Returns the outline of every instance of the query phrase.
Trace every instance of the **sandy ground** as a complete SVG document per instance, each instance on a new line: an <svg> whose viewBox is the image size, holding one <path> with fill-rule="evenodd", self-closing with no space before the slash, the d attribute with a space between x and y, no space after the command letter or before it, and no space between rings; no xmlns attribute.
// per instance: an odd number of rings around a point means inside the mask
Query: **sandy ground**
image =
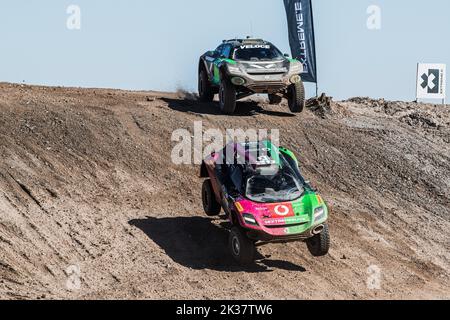
<svg viewBox="0 0 450 320"><path fill-rule="evenodd" d="M239 113L232 117L220 115L217 104L201 104L179 94L90 89L35 87L0 83L0 298L13 299L128 299L132 298L145 299L348 299L450 299L450 106L390 102L358 98L333 104L330 110L308 110L296 118L288 114L286 105L272 106L250 102L238 103ZM200 194L201 183L196 166L177 166L170 162L172 131L179 128L193 129L193 122L202 120L205 128L233 128L280 129L282 144L298 153L305 176L316 185L331 208L332 250L325 258L312 258L303 243L275 244L259 248L259 261L250 268L239 267L231 259L226 248L227 229L220 219L208 219L203 213Z"/></svg>

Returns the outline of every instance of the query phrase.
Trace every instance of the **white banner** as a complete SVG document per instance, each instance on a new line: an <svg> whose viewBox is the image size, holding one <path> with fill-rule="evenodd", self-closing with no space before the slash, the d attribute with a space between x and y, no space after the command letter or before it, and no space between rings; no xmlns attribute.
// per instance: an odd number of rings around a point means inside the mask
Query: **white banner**
<svg viewBox="0 0 450 320"><path fill-rule="evenodd" d="M426 64L418 63L417 84L417 99L439 99L444 100L446 97L446 64Z"/></svg>

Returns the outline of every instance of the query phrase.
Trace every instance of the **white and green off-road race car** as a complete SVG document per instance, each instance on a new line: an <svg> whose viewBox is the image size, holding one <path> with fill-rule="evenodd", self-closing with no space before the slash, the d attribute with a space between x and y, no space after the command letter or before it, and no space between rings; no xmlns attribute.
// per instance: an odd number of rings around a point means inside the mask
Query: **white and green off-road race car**
<svg viewBox="0 0 450 320"><path fill-rule="evenodd" d="M301 76L303 65L297 60L289 58L287 54L283 55L272 43L259 39L234 39L224 41L216 50L207 52L201 56L198 69L199 75L198 87L200 99L205 102L212 102L215 94L219 94L220 108L224 114L234 114L236 107L236 101L254 94L268 94L270 104L280 104L283 98L287 98L290 111L294 113L299 113L303 111L305 104L305 91Z"/></svg>

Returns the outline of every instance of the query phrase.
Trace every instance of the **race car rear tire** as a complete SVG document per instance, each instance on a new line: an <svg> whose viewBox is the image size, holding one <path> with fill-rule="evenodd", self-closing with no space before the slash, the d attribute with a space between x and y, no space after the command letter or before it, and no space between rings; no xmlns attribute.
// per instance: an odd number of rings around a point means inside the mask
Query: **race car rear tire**
<svg viewBox="0 0 450 320"><path fill-rule="evenodd" d="M236 93L236 89L232 83L226 79L223 79L220 86L219 91L219 95L220 107L221 111L225 114L231 115L234 114L236 107L236 102L237 98Z"/></svg>
<svg viewBox="0 0 450 320"><path fill-rule="evenodd" d="M256 249L253 241L248 238L244 233L244 232L240 227L234 226L231 230L229 236L229 248L232 256L235 261L241 265L247 265L251 264L255 261L255 257Z"/></svg>
<svg viewBox="0 0 450 320"><path fill-rule="evenodd" d="M302 81L299 82L294 84L290 84L288 91L288 104L289 108L292 113L301 113L303 110L305 106L305 92L304 85Z"/></svg>
<svg viewBox="0 0 450 320"><path fill-rule="evenodd" d="M214 98L214 94L213 89L211 86L206 73L205 70L201 70L199 74L198 84L199 100L205 102L212 102Z"/></svg>
<svg viewBox="0 0 450 320"><path fill-rule="evenodd" d="M209 216L215 216L219 215L221 211L221 207L220 203L217 202L212 186L211 180L209 179L208 179L203 182L202 191L202 200L205 213Z"/></svg>
<svg viewBox="0 0 450 320"><path fill-rule="evenodd" d="M323 231L321 233L314 236L306 241L306 242L308 249L313 256L318 257L324 256L328 254L330 247L330 238L329 229L327 224L325 224L324 227Z"/></svg>

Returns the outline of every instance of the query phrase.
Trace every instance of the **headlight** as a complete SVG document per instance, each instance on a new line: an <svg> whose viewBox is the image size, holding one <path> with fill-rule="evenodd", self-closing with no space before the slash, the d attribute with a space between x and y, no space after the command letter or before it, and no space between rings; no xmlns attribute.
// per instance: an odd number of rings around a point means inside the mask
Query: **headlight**
<svg viewBox="0 0 450 320"><path fill-rule="evenodd" d="M298 75L296 74L290 78L290 82L293 84L295 84L301 82L301 77Z"/></svg>
<svg viewBox="0 0 450 320"><path fill-rule="evenodd" d="M319 221L325 218L325 209L322 205L321 207L317 207L314 211L314 221Z"/></svg>
<svg viewBox="0 0 450 320"><path fill-rule="evenodd" d="M243 216L243 218L246 224L253 225L258 225L258 224L254 216L251 214L244 213Z"/></svg>
<svg viewBox="0 0 450 320"><path fill-rule="evenodd" d="M241 86L245 84L246 80L240 77L233 77L231 80L232 83L237 86Z"/></svg>
<svg viewBox="0 0 450 320"><path fill-rule="evenodd" d="M290 69L290 73L300 74L303 73L303 65L299 62L295 62L291 63Z"/></svg>
<svg viewBox="0 0 450 320"><path fill-rule="evenodd" d="M227 66L229 73L236 74L241 74L242 72L238 65L232 65L228 64Z"/></svg>

